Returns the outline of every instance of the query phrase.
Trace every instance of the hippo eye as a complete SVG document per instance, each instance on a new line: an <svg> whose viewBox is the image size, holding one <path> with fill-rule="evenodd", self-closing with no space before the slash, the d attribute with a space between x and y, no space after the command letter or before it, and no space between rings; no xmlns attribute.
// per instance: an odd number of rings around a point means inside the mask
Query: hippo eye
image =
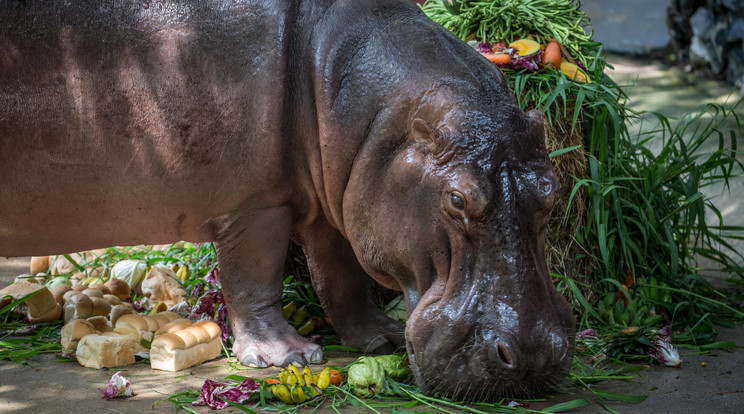
<svg viewBox="0 0 744 414"><path fill-rule="evenodd" d="M453 207L459 210L463 210L465 207L465 203L463 199L463 198L456 194L451 194L451 203Z"/></svg>

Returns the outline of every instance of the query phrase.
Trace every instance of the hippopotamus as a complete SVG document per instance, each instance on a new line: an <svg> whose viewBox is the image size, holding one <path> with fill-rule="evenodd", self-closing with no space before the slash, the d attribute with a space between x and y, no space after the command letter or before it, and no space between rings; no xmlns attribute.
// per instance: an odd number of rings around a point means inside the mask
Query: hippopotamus
<svg viewBox="0 0 744 414"><path fill-rule="evenodd" d="M406 349L417 384L426 392L470 399L536 395L565 379L572 360L574 325L571 309L552 283L545 261L545 231L559 185L545 149L542 116L538 111L521 112L500 70L428 17L411 0L100 0L5 1L0 16L0 256L54 254L115 245L162 244L178 241L216 242L222 287L235 339L232 349L242 364L259 367L323 362L322 347L298 335L281 314L282 271L290 240L303 246L313 286L343 343L374 353ZM409 318L405 327L384 315L367 293L374 282L404 293Z"/></svg>

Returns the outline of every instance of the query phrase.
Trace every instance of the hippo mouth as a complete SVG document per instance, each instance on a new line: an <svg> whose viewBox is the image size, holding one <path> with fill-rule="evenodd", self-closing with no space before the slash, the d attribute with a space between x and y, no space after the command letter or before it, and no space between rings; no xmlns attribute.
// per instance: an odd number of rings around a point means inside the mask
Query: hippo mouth
<svg viewBox="0 0 744 414"><path fill-rule="evenodd" d="M530 398L544 395L557 387L568 375L571 363L558 365L552 369L534 373L529 371L523 374L495 367L487 361L492 357L486 349L475 349L473 344L463 344L460 351L450 357L434 363L428 358L426 368L422 367L419 358L420 353L406 336L406 342L410 365L418 386L427 395L440 394L456 400L469 401L492 402L505 398ZM498 343L496 347L498 356L507 367L515 365L512 356ZM568 361L572 360L573 352L571 349L564 358Z"/></svg>
<svg viewBox="0 0 744 414"><path fill-rule="evenodd" d="M445 297L443 287L434 284L423 296L411 314L405 332L406 345L412 371L420 389L427 394L441 394L457 400L472 401L494 401L503 398L525 398L538 396L550 391L565 379L570 369L573 353L571 323L562 324L558 330L544 333L541 340L526 344L518 335L498 327L499 321L473 311L472 298L464 303L456 298Z"/></svg>

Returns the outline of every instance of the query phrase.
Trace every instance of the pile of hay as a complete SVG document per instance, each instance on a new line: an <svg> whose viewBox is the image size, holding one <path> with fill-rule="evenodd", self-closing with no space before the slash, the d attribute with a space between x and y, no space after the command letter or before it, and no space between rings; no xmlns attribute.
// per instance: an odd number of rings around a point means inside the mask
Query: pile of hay
<svg viewBox="0 0 744 414"><path fill-rule="evenodd" d="M556 156L550 159L561 182L561 194L554 207L546 234L546 256L549 272L572 278L585 286L589 285L594 265L591 256L576 239L587 222L589 205L586 186L581 186L572 194L577 183L582 180L589 178L588 153L580 118L573 127L571 117L563 117L555 121L553 127L545 120L545 140L548 153L578 145L580 148ZM581 289L583 294L591 301L593 293L591 289ZM571 292L564 290L563 294L574 304Z"/></svg>

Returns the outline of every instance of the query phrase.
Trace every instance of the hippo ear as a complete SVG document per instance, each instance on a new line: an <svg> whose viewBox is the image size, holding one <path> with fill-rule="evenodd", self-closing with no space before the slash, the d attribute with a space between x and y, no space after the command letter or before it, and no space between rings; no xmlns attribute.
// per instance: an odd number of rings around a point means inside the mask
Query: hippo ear
<svg viewBox="0 0 744 414"><path fill-rule="evenodd" d="M415 141L415 142L424 147L430 152L436 154L441 151L441 141L439 131L428 122L420 118L415 118L411 125L411 136Z"/></svg>
<svg viewBox="0 0 744 414"><path fill-rule="evenodd" d="M528 120L529 118L530 125L534 132L539 134L542 136L544 133L544 125L543 114L541 111L533 109L527 112Z"/></svg>

